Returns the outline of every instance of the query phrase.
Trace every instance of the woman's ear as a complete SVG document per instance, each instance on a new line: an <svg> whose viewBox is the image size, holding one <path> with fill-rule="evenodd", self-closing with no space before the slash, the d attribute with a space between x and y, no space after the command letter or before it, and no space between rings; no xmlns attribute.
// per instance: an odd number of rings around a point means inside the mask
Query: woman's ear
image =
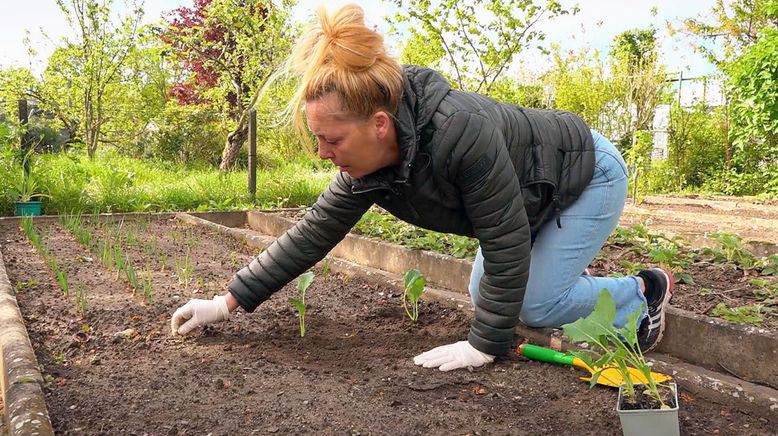
<svg viewBox="0 0 778 436"><path fill-rule="evenodd" d="M376 136L381 139L387 136L388 132L392 125L392 120L386 112L382 111L378 111L374 116L374 123L376 130Z"/></svg>

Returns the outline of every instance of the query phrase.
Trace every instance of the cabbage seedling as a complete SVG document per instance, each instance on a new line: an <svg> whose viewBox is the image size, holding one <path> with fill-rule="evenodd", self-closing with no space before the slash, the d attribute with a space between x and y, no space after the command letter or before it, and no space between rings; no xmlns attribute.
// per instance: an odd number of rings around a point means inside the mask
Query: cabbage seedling
<svg viewBox="0 0 778 436"><path fill-rule="evenodd" d="M426 284L426 280L417 269L409 269L404 276L405 287L403 297L403 306L408 316L412 321L416 321L418 319L419 311L419 301Z"/></svg>
<svg viewBox="0 0 778 436"><path fill-rule="evenodd" d="M289 298L289 302L298 312L300 331L300 336L304 337L306 329L305 328L305 313L306 309L305 300L305 294L308 288L311 284L314 278L314 273L309 271L299 276L297 284L297 287L299 298Z"/></svg>

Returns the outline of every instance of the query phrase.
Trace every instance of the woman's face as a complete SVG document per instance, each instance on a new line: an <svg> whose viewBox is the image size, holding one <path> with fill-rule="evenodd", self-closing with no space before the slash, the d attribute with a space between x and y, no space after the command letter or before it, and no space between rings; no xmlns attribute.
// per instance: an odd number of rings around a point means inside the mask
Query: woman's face
<svg viewBox="0 0 778 436"><path fill-rule="evenodd" d="M334 93L329 93L319 99L306 102L306 112L308 127L315 136L318 144L318 153L321 159L328 159L342 171L354 178L360 178L387 166L399 164L399 154L393 122L385 112L380 111L365 120L344 114L341 110L340 98Z"/></svg>

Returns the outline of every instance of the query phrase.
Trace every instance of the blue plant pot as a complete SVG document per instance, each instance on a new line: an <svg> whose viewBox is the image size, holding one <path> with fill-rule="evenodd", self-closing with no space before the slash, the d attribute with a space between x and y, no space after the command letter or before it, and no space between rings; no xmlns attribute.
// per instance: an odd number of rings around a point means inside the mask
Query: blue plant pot
<svg viewBox="0 0 778 436"><path fill-rule="evenodd" d="M42 201L30 201L28 202L15 202L15 216L40 216L42 209Z"/></svg>

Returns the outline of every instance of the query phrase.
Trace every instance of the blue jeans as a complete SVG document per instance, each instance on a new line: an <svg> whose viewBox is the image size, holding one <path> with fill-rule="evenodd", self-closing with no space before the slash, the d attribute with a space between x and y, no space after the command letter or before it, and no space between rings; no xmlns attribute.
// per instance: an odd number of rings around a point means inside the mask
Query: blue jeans
<svg viewBox="0 0 778 436"><path fill-rule="evenodd" d="M647 303L635 276L618 278L581 275L594 258L617 225L626 199L628 180L625 162L614 145L597 132L592 131L595 151L595 168L592 180L577 200L561 213L561 229L553 219L541 227L531 252L530 271L520 318L523 323L532 327L557 327L574 321L591 313L603 288L608 289L616 304L617 311L614 323L615 327L622 327L627 322L627 316ZM480 280L484 272L482 254L479 247L471 274L469 288L472 301L476 300Z"/></svg>

